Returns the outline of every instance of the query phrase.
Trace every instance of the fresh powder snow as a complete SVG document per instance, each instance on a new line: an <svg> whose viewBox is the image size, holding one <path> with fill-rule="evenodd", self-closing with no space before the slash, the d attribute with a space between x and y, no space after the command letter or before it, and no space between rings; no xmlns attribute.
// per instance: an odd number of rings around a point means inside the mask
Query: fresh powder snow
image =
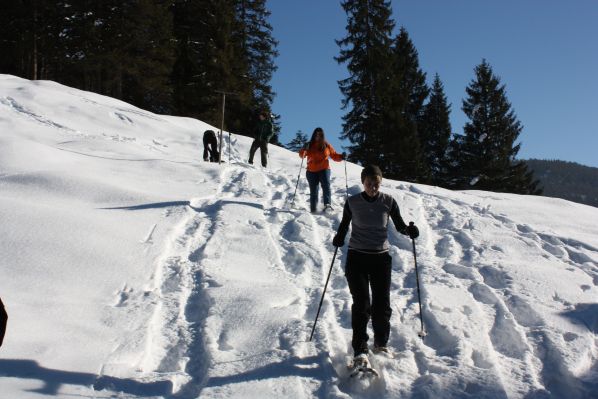
<svg viewBox="0 0 598 399"><path fill-rule="evenodd" d="M251 139L225 132L223 165L202 161L202 132L215 128L194 119L154 114L117 100L46 81L31 81L0 74L0 295L9 314L8 330L0 355L0 398L86 397L112 398L598 398L598 209L558 199L474 191L461 192L385 179L381 189L397 199L405 222L414 221L421 233L416 243L426 337L419 339L419 312L411 240L389 227L393 267L391 301L393 310L390 346L395 356L371 355L372 364L380 371L380 378L350 379L346 367L351 358L351 298L343 272L347 248L339 250L312 343L308 340L334 251L331 242L339 223L346 193L344 164L332 162L333 213L308 213L308 186L302 171L293 209L290 205L301 161L296 153L271 145L268 168L246 164ZM347 163L349 195L361 192L360 166Z"/></svg>

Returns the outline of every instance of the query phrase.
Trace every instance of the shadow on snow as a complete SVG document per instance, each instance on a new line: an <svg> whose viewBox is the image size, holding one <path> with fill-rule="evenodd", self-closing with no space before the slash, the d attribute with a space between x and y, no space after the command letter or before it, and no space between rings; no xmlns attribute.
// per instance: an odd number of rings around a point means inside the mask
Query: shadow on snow
<svg viewBox="0 0 598 399"><path fill-rule="evenodd" d="M149 396L168 395L172 394L173 385L171 381L142 382L132 379L120 378L108 376L101 376L89 373L51 369L40 366L36 361L21 359L0 359L0 377L7 377L39 380L43 382L45 386L30 391L48 395L57 395L59 390L63 384L70 385L78 385L92 388L99 391L106 389L117 392L121 392L139 396Z"/></svg>
<svg viewBox="0 0 598 399"><path fill-rule="evenodd" d="M127 210L131 211L151 209L158 209L171 207L184 206L188 206L195 211L198 212L204 211L203 209L193 206L190 201L168 201L166 202L160 202L143 204L126 206L97 208L103 210ZM233 200L224 199L220 199L214 204L225 205L232 204L250 206L259 209L264 209L264 206L261 204L253 202Z"/></svg>

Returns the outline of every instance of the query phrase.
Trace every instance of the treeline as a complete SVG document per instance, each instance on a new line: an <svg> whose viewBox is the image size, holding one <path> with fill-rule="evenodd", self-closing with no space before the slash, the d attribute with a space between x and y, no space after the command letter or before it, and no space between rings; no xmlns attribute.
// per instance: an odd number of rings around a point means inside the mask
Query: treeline
<svg viewBox="0 0 598 399"><path fill-rule="evenodd" d="M561 198L575 202L598 207L598 168L581 165L577 163L557 160L545 160L531 159L526 161L529 168L533 171L534 175L540 182L543 187L543 195L545 196Z"/></svg>
<svg viewBox="0 0 598 399"><path fill-rule="evenodd" d="M274 94L269 82L275 69L276 45L268 19L270 14L264 0L133 0L71 1L14 0L0 2L0 72L32 79L54 80L70 86L111 96L155 112L194 117L216 126L221 125L222 91L232 93L226 97L226 128L237 133L250 133L256 121L257 110L270 110Z"/></svg>
<svg viewBox="0 0 598 399"><path fill-rule="evenodd" d="M396 35L390 0L346 0L341 3L347 15L346 36L337 42L341 51L336 61L347 66L349 76L338 83L344 96L343 105L345 111L342 138L350 140L350 160L364 164L373 163L380 165L387 177L457 189L474 189L529 194L539 194L537 183L523 161L515 159L520 147L517 140L522 128L507 98L505 87L494 73L489 63L485 59L476 67L474 77L466 89L467 95L462 104L462 109L469 120L463 128L463 134L453 134L449 119L451 107L447 102L442 81L436 73L431 88L427 84L427 74L420 68L417 51L407 31L402 27Z"/></svg>

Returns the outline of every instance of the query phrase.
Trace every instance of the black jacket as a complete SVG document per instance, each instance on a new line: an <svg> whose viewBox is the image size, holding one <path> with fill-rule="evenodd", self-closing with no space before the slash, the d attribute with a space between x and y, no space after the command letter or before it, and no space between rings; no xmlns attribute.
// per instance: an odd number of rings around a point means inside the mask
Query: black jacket
<svg viewBox="0 0 598 399"><path fill-rule="evenodd" d="M1 299L0 297L0 346L2 346L3 341L5 334L8 317Z"/></svg>

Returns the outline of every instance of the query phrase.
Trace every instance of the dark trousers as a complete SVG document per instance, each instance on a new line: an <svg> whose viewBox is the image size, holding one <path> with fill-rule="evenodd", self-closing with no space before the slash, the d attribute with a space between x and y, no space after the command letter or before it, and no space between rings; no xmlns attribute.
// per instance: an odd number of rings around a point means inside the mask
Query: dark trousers
<svg viewBox="0 0 598 399"><path fill-rule="evenodd" d="M261 163L263 167L267 166L268 143L269 142L260 140L255 139L252 144L250 149L249 158L249 163L253 165L253 160L255 153L258 148L260 149L261 157Z"/></svg>
<svg viewBox="0 0 598 399"><path fill-rule="evenodd" d="M0 346L2 346L3 340L5 335L7 322L8 317L1 299L0 300Z"/></svg>
<svg viewBox="0 0 598 399"><path fill-rule="evenodd" d="M371 315L374 336L374 344L378 346L386 346L389 338L390 328L390 319L392 312L390 304L390 291L392 258L387 252L380 254L368 254L349 250L346 265L345 273L353 300L352 309L352 327L353 331L352 344L355 355L368 352L367 340L368 342L367 327ZM370 300L370 286L372 295Z"/></svg>
<svg viewBox="0 0 598 399"><path fill-rule="evenodd" d="M219 153L216 147L210 145L209 147L204 145L204 149L203 156L204 161L217 162L220 160Z"/></svg>
<svg viewBox="0 0 598 399"><path fill-rule="evenodd" d="M215 134L213 132L210 134L204 134L203 139L203 147L204 145L203 157L204 161L216 162L220 162L220 155L218 149L218 141Z"/></svg>
<svg viewBox="0 0 598 399"><path fill-rule="evenodd" d="M319 189L319 185L323 186L322 187L323 195L323 200L325 205L330 205L331 201L330 178L330 169L326 169L321 171L315 172L307 171L306 176L310 189L310 208L313 213L316 209L318 201Z"/></svg>

